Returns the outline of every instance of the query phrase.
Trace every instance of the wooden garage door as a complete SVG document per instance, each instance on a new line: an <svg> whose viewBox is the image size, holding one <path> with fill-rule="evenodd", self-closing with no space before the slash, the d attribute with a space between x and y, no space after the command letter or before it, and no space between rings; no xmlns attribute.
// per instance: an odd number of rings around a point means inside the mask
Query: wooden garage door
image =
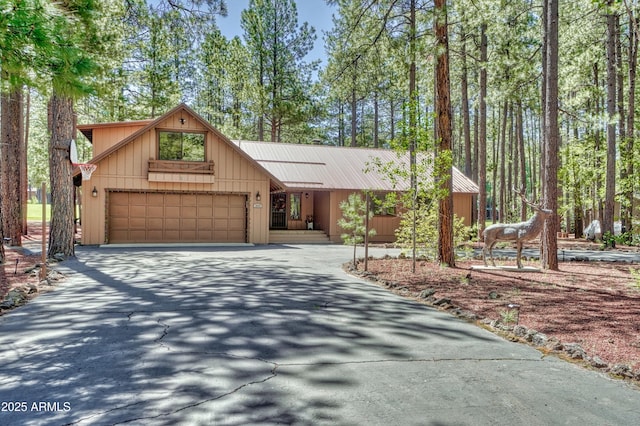
<svg viewBox="0 0 640 426"><path fill-rule="evenodd" d="M246 197L242 195L165 193L109 192L109 205L108 234L110 243L192 242L246 242L246 228L247 220Z"/></svg>

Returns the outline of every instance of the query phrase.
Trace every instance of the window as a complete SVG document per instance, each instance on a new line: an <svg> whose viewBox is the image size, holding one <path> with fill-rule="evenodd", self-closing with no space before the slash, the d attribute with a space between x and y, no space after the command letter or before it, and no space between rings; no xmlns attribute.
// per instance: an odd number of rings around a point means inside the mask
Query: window
<svg viewBox="0 0 640 426"><path fill-rule="evenodd" d="M390 197L389 195L384 193L373 193L370 197L370 208L376 216L396 216L396 204L397 200L393 193Z"/></svg>
<svg viewBox="0 0 640 426"><path fill-rule="evenodd" d="M189 133L181 132L159 131L159 160L203 161L205 161L205 134L201 133Z"/></svg>
<svg viewBox="0 0 640 426"><path fill-rule="evenodd" d="M290 220L301 220L301 193L291 193L290 196Z"/></svg>

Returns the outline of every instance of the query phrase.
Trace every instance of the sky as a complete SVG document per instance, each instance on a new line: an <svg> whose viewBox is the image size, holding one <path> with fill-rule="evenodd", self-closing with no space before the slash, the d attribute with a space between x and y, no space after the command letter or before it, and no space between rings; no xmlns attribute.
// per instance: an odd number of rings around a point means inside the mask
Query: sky
<svg viewBox="0 0 640 426"><path fill-rule="evenodd" d="M316 31L316 38L314 48L310 53L306 59L308 62L318 59L323 61L321 66L327 65L324 62L325 54L323 37L325 32L330 30L332 26L332 14L335 10L335 7L328 6L324 0L296 0L299 25L307 21ZM249 0L227 0L228 17L218 17L216 21L223 35L230 39L237 35L243 38L243 31L241 27L241 12L248 7Z"/></svg>

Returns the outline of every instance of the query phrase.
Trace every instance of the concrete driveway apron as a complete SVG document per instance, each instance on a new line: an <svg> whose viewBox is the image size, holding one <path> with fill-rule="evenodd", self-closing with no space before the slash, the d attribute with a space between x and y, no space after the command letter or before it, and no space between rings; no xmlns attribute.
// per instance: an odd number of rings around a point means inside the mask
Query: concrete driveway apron
<svg viewBox="0 0 640 426"><path fill-rule="evenodd" d="M170 248L77 248L77 259L64 262L58 268L69 278L53 291L0 319L0 425L114 425L118 424L165 425L329 424L344 425L542 425L550 424L640 425L640 392L634 387L551 357L544 357L536 349L510 342L446 314L392 294L376 286L345 274L339 266L352 256L348 246L294 246Z"/></svg>

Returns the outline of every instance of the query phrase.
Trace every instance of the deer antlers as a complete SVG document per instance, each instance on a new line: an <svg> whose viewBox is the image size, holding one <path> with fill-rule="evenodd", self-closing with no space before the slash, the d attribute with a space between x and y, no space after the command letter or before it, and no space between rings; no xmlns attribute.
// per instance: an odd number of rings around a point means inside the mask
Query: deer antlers
<svg viewBox="0 0 640 426"><path fill-rule="evenodd" d="M524 187L519 191L515 189L515 187L511 189L518 195L519 195L523 202L532 208L536 210L537 210L541 209L542 205L539 201L537 203L533 203L527 199L524 193L525 189Z"/></svg>

